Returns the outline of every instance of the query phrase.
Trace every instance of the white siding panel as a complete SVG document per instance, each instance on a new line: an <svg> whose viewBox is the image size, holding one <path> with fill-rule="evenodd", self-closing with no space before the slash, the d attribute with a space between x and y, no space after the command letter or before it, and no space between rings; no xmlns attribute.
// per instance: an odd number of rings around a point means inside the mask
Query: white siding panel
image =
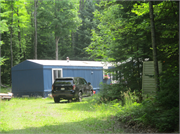
<svg viewBox="0 0 180 134"><path fill-rule="evenodd" d="M146 61L144 62L143 63L143 69L142 84L143 96L147 94L155 94L151 92L156 92L155 87L155 79L151 77L145 75L154 75L154 65L153 61ZM159 73L162 72L162 63L158 62L159 72Z"/></svg>

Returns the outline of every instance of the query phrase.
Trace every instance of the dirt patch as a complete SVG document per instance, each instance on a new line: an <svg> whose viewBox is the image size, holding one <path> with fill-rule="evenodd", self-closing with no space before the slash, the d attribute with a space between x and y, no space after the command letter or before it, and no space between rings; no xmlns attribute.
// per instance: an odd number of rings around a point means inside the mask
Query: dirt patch
<svg viewBox="0 0 180 134"><path fill-rule="evenodd" d="M144 125L140 123L141 124L133 123L131 122L130 124L129 121L126 125L124 122L123 127L129 134L129 132L132 133L158 133L158 130L155 128L150 127L152 126L144 126Z"/></svg>
<svg viewBox="0 0 180 134"><path fill-rule="evenodd" d="M158 130L157 129L150 126L145 126L144 124L135 122L136 121L128 121L124 123L120 120L115 117L112 119L115 120L116 123L115 124L114 128L117 129L124 129L122 130L126 133L158 133ZM131 118L132 117L127 117L127 120L130 120Z"/></svg>

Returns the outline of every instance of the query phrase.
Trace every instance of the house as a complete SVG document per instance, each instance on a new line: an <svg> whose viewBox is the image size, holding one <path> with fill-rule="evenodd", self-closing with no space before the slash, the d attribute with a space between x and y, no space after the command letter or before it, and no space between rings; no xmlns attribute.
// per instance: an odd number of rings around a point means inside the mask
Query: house
<svg viewBox="0 0 180 134"><path fill-rule="evenodd" d="M52 84L57 77L81 77L85 78L87 82L90 82L93 87L94 91L99 89L99 85L101 82L106 83L110 83L110 79L108 80L104 80L103 77L103 68L107 69L111 66L107 65L105 66L102 62L94 61L80 61L60 60L26 60L17 65L12 68L12 92L14 96L18 96L20 97L24 95L35 96L40 96L47 97L51 92Z"/></svg>

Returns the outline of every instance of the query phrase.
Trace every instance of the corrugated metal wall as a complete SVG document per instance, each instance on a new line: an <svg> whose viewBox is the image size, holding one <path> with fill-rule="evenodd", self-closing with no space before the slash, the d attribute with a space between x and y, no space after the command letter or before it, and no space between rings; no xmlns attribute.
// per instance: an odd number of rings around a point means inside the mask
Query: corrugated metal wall
<svg viewBox="0 0 180 134"><path fill-rule="evenodd" d="M102 72L103 67L87 67L71 66L45 66L43 67L44 69L43 73L44 77L43 76L44 80L44 91L48 93L46 93L45 94L46 97L49 92L50 93L52 85L52 69L58 68L56 69L62 68L63 73L63 77L82 77L86 79L86 81L91 83L93 87L93 88L97 88L99 87L99 83L102 82L103 78L103 70Z"/></svg>
<svg viewBox="0 0 180 134"><path fill-rule="evenodd" d="M86 68L86 69L84 68L82 69L72 69L74 70L67 69L63 69L63 76L66 77L82 77L86 79L86 81L91 83L91 84L94 88L99 87L99 83L102 82L103 76L102 69L92 69L92 68L90 69Z"/></svg>
<svg viewBox="0 0 180 134"><path fill-rule="evenodd" d="M15 96L30 95L35 96L39 95L43 95L44 90L43 81L43 70L42 66L37 64L31 63L27 61L25 61L21 63L12 68L12 92L14 95Z"/></svg>
<svg viewBox="0 0 180 134"><path fill-rule="evenodd" d="M39 95L42 96L47 97L50 92L51 94L52 80L52 69L58 68L57 69L63 68L62 69L63 73L63 77L82 77L86 79L86 81L91 83L94 89L99 87L99 83L103 81L103 67L77 66L56 66L44 65L38 64L27 60L17 65L12 68L12 91L14 95L15 96L30 95L35 96Z"/></svg>

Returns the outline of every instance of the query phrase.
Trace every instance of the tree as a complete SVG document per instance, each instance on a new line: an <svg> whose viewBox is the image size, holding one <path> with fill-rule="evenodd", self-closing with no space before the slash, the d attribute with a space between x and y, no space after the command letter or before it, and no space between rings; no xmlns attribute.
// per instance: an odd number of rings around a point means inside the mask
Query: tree
<svg viewBox="0 0 180 134"><path fill-rule="evenodd" d="M117 94L116 97L113 93L119 94L118 99L120 99L121 95L119 91L123 91L127 87L140 93L139 97L141 98L141 88L142 80L141 82L142 68L142 63L147 57L149 60L153 60L153 54L151 42L151 30L149 13L150 11L149 2L120 1L112 2L102 1L99 5L103 10L94 12L96 21L97 19L100 22L95 30L92 30L92 40L91 44L87 48L87 50L91 56L99 60L102 60L110 62L114 62L115 68L107 71L113 74L121 83L112 86L114 87L106 85L106 87L110 88L114 91L108 94L107 95L107 91L104 97L109 97L117 99ZM179 116L178 112L179 108L179 88L178 83L179 75L178 67L179 69L178 58L179 54L178 52L179 34L177 29L179 28L178 22L179 8L178 6L179 2L171 1L168 2L166 1L161 2L157 1L153 3L154 24L156 36L157 52L156 58L163 63L162 67L162 72L159 79L160 81L160 85L161 90L158 92L156 94L154 102L151 107L141 104L148 110L144 110L142 115L144 116L144 113L148 113L145 119L151 123L155 123L158 129L174 132L174 128L178 129L178 120Z"/></svg>
<svg viewBox="0 0 180 134"><path fill-rule="evenodd" d="M18 64L21 60L22 62L22 53L24 53L26 48L26 42L24 38L23 38L27 32L26 31L27 27L29 24L28 20L29 16L26 11L25 6L25 0L21 0L23 1L3 1L4 8L3 9L3 13L6 15L2 17L4 18L2 19L7 20L7 26L8 24L9 31L2 33L1 38L3 40L4 44L2 47L2 55L10 59L5 61L5 65L3 65L1 69L2 78L2 83L9 84L11 83L10 78L11 76L10 71L11 73L11 68L12 66ZM12 53L13 51L13 55Z"/></svg>
<svg viewBox="0 0 180 134"><path fill-rule="evenodd" d="M151 26L151 33L152 43L153 53L154 67L155 76L156 90L159 91L160 90L159 87L159 76L158 63L157 56L155 38L155 29L154 24L153 9L152 3L150 0L149 5L150 16Z"/></svg>
<svg viewBox="0 0 180 134"><path fill-rule="evenodd" d="M64 37L68 37L71 33L75 31L80 22L79 18L78 20L78 15L77 11L78 9L78 5L77 1L72 1L58 0L53 1L55 2L49 1L44 1L40 4L44 6L39 9L40 10L40 14L45 18L46 18L45 23L49 24L49 31L54 34L56 50L55 52L56 58L54 59L58 60L59 55L58 51L59 43L60 40L60 44L63 45L62 42L62 41ZM39 16L40 18L42 17L40 16ZM49 6L50 5L52 6Z"/></svg>
<svg viewBox="0 0 180 134"><path fill-rule="evenodd" d="M10 39L10 44L11 58L11 69L13 66L13 52L12 45L13 31L13 1L11 2L11 6L12 14L11 12L12 16L10 28L10 36L11 34Z"/></svg>
<svg viewBox="0 0 180 134"><path fill-rule="evenodd" d="M142 66L143 66L142 62L147 58L149 58L149 60L153 60L153 57L151 43L150 21L149 14L149 2L122 2L124 1L108 2L104 1L99 4L104 9L101 11L94 11L95 19L100 21L98 26L98 30L92 30L92 35L93 35L91 44L86 49L92 57L101 60L114 62L116 67L114 71L111 72L118 71L123 74L117 74L117 78L123 77L124 80L127 81L127 86L132 89L138 89L138 92L141 93L142 86ZM158 58L161 62L166 57L159 50L163 48L162 41L163 43L162 37L162 33L168 29L162 29L162 25L170 25L166 22L165 24L161 23L164 18L160 12L162 13L164 8L169 8L170 4L174 3L176 2L156 2L154 6L155 20L155 24L158 25L156 31L156 36L158 41ZM169 16L166 10L163 14L167 14L164 16ZM174 35L177 35L176 31L174 31ZM116 63L121 63L120 66ZM175 11L170 11L175 13ZM176 49L172 50L178 50L172 45ZM171 21L170 23L175 22ZM161 28L161 31L158 29Z"/></svg>
<svg viewBox="0 0 180 134"><path fill-rule="evenodd" d="M3 42L1 40L1 34L7 31L8 31L8 27L6 23L8 21L3 19L2 21L1 18L2 17L4 17L7 12L5 12L1 13L1 9L5 8L4 7L3 1L1 0L0 3L0 88L2 86L1 75L1 67L4 63L5 60L7 60L3 57L1 57L1 45L3 45Z"/></svg>
<svg viewBox="0 0 180 134"><path fill-rule="evenodd" d="M97 27L93 20L94 18L93 12L95 11L96 7L95 8L95 3L93 1L89 0L83 1L85 0L80 0L79 9L79 17L81 18L82 22L81 26L78 27L78 29L74 35L73 33L73 37L75 37L74 44L73 43L74 49L74 54L73 59L86 60L90 60L89 57L88 53L84 51L85 48L90 45L91 41L92 33L91 35L91 30Z"/></svg>
<svg viewBox="0 0 180 134"><path fill-rule="evenodd" d="M2 9L4 9L4 3L2 2L5 2L1 0L0 3L0 11L1 15L0 13L0 74L1 72L1 66L3 63L5 59L6 58L1 57L1 46L3 43L3 41L1 41L1 34L3 34L3 33L8 31L7 20L3 19L1 21L1 18L6 16L7 12L5 12L1 13L1 10ZM0 80L0 84L1 86L1 82Z"/></svg>
<svg viewBox="0 0 180 134"><path fill-rule="evenodd" d="M75 9L74 8L74 4L76 4L71 1L66 1L62 0L64 1L55 0L55 9L54 7L55 11L53 17L52 27L54 27L55 34L56 50L56 60L58 60L58 44L60 37L67 35L68 33L75 30L77 26L78 22L78 17ZM66 18L66 21L63 20ZM74 9L74 13L73 11ZM65 7L67 8L64 8Z"/></svg>

